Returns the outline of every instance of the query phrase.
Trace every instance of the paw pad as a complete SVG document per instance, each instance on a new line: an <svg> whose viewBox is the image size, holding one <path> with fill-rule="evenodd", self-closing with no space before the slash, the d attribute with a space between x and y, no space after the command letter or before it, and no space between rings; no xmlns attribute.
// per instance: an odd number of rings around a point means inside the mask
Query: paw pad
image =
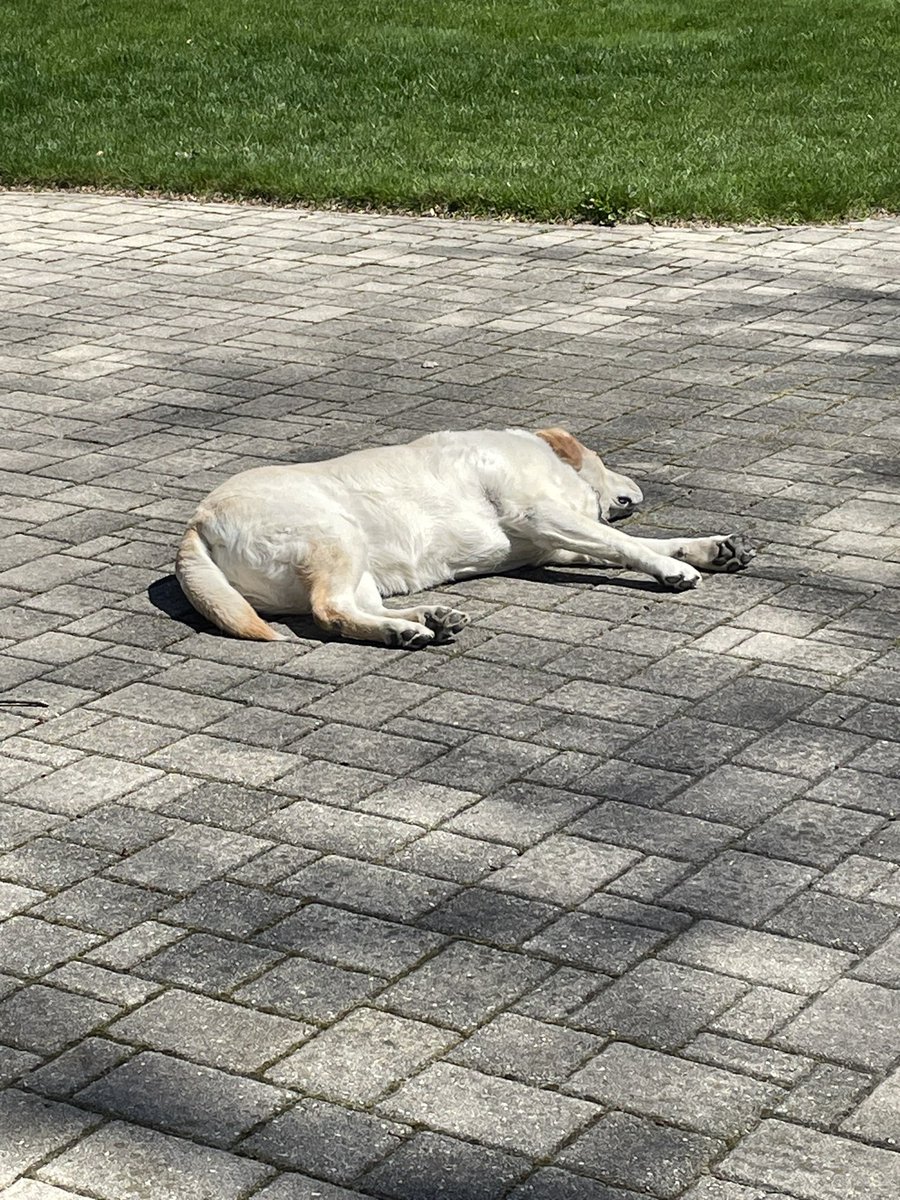
<svg viewBox="0 0 900 1200"><path fill-rule="evenodd" d="M446 606L441 606L426 611L423 615L424 623L435 633L437 641L446 640L452 635L457 633L469 623L470 619L467 614Z"/></svg>
<svg viewBox="0 0 900 1200"><path fill-rule="evenodd" d="M733 534L726 538L718 544L717 553L711 565L716 568L731 573L745 568L757 554L756 546L746 534Z"/></svg>
<svg viewBox="0 0 900 1200"><path fill-rule="evenodd" d="M412 627L407 629L391 630L388 635L387 645L401 649L412 650L422 649L434 641L434 634Z"/></svg>

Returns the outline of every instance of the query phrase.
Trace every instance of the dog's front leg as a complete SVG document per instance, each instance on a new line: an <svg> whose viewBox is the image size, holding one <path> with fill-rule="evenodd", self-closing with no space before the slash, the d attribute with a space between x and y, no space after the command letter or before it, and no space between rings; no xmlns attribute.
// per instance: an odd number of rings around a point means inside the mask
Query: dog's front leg
<svg viewBox="0 0 900 1200"><path fill-rule="evenodd" d="M515 512L502 514L501 522L506 532L517 540L528 540L533 544L537 557L565 552L643 572L676 591L696 587L701 581L700 573L687 562L655 551L648 541L633 537L549 500Z"/></svg>

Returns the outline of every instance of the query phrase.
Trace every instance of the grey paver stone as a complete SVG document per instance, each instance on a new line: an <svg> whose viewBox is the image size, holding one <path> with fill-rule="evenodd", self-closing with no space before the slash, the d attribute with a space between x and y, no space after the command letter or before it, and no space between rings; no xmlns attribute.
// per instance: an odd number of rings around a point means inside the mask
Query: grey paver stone
<svg viewBox="0 0 900 1200"><path fill-rule="evenodd" d="M729 763L721 766L668 801L667 807L671 810L746 828L752 827L783 806L785 802L809 786L797 778Z"/></svg>
<svg viewBox="0 0 900 1200"><path fill-rule="evenodd" d="M239 711L239 706L228 702L147 683L134 683L102 698L98 703L98 708L114 713L143 720L150 714L158 713L165 714L167 723L188 731L198 729Z"/></svg>
<svg viewBox="0 0 900 1200"><path fill-rule="evenodd" d="M824 869L833 866L857 847L862 840L880 826L880 820L876 817L849 809L836 809L832 806L813 803L807 800L796 800L775 814L746 837L745 847L752 852L768 854Z"/></svg>
<svg viewBox="0 0 900 1200"><path fill-rule="evenodd" d="M240 1144L240 1148L250 1154L278 1166L306 1172L334 1183L349 1183L399 1145L409 1131L405 1126L368 1114L317 1100L305 1099L256 1130Z"/></svg>
<svg viewBox="0 0 900 1200"><path fill-rule="evenodd" d="M841 1131L868 1140L881 1142L893 1148L900 1144L900 1074L895 1070L889 1077L879 1084L841 1124Z"/></svg>
<svg viewBox="0 0 900 1200"><path fill-rule="evenodd" d="M151 1200L240 1200L249 1188L263 1181L268 1173L264 1166L222 1151L150 1130L116 1121L98 1130L39 1170L39 1178L65 1188L88 1191L104 1200L132 1200L136 1195Z"/></svg>
<svg viewBox="0 0 900 1200"><path fill-rule="evenodd" d="M785 1200L786 1194L766 1191L736 1183L707 1176L698 1180L696 1184L685 1193L685 1200L768 1200Z"/></svg>
<svg viewBox="0 0 900 1200"><path fill-rule="evenodd" d="M94 950L85 956L89 961L101 964L112 969L124 971L132 967L142 959L163 946L170 944L183 936L183 930L151 920L140 923L101 944Z"/></svg>
<svg viewBox="0 0 900 1200"><path fill-rule="evenodd" d="M866 981L896 987L900 986L900 929L889 936L881 945L854 968L854 975Z"/></svg>
<svg viewBox="0 0 900 1200"><path fill-rule="evenodd" d="M10 1047L0 1047L0 1086L6 1086L26 1075L41 1062L40 1056L21 1050L17 1050Z"/></svg>
<svg viewBox="0 0 900 1200"><path fill-rule="evenodd" d="M787 722L740 753L736 761L752 766L778 770L790 774L797 774L810 779L817 779L827 771L835 768L866 747L866 740L857 735L795 722Z"/></svg>
<svg viewBox="0 0 900 1200"><path fill-rule="evenodd" d="M0 924L0 963L5 971L27 977L42 975L58 964L77 955L96 944L99 938L93 935L26 916L14 916Z"/></svg>
<svg viewBox="0 0 900 1200"><path fill-rule="evenodd" d="M44 977L44 981L80 994L86 995L125 1007L135 1005L161 989L158 984L120 972L115 972L98 965L81 961L74 961L56 968Z"/></svg>
<svg viewBox="0 0 900 1200"><path fill-rule="evenodd" d="M510 1193L511 1200L636 1200L637 1194L617 1187L609 1186L591 1178L554 1167L544 1167L539 1169Z"/></svg>
<svg viewBox="0 0 900 1200"><path fill-rule="evenodd" d="M770 729L778 727L787 718L816 699L818 694L814 689L793 684L749 676L733 680L692 711L696 717L752 729Z"/></svg>
<svg viewBox="0 0 900 1200"><path fill-rule="evenodd" d="M462 1042L446 1056L451 1061L478 1071L514 1079L533 1086L546 1087L560 1084L590 1057L602 1048L604 1042L599 1038L544 1022L517 1013L501 1013Z"/></svg>
<svg viewBox="0 0 900 1200"><path fill-rule="evenodd" d="M700 1033L680 1051L683 1057L785 1086L791 1086L808 1075L813 1066L812 1060L804 1056L789 1053L711 1032Z"/></svg>
<svg viewBox="0 0 900 1200"><path fill-rule="evenodd" d="M611 985L574 1015L572 1023L606 1036L631 1038L642 1045L662 1050L670 1050L682 1045L745 992L746 986L733 979L673 963L650 961L639 964Z"/></svg>
<svg viewBox="0 0 900 1200"><path fill-rule="evenodd" d="M396 1200L454 1200L462 1194L471 1200L497 1200L506 1193L511 1184L528 1172L531 1163L526 1159L503 1151L487 1148L438 1134L422 1132L407 1140L383 1162L371 1169L365 1177L364 1187Z"/></svg>
<svg viewBox="0 0 900 1200"><path fill-rule="evenodd" d="M444 830L439 830L425 834L391 856L391 865L437 878L456 881L461 884L473 883L501 867L515 853L497 844L466 837Z"/></svg>
<svg viewBox="0 0 900 1200"><path fill-rule="evenodd" d="M438 934L369 916L349 912L343 909L310 903L258 936L257 940L264 944L350 968L391 977L406 971L442 944L445 940Z"/></svg>
<svg viewBox="0 0 900 1200"><path fill-rule="evenodd" d="M563 1166L598 1177L611 1184L629 1188L639 1188L642 1194L648 1192L665 1200L679 1195L682 1191L722 1149L723 1142L691 1132L657 1124L636 1116L616 1112L608 1115L559 1154L557 1161Z"/></svg>
<svg viewBox="0 0 900 1200"><path fill-rule="evenodd" d="M291 842L313 849L334 853L383 857L421 834L421 829L412 824L304 800L300 800L257 824L253 830L261 836Z"/></svg>
<svg viewBox="0 0 900 1200"><path fill-rule="evenodd" d="M117 1021L110 1030L119 1039L171 1053L180 1054L200 1063L233 1071L256 1071L303 1040L310 1031L309 1027L285 1018L251 1010L237 1005L172 989Z"/></svg>
<svg viewBox="0 0 900 1200"><path fill-rule="evenodd" d="M266 1078L332 1101L345 1101L357 1105L369 1105L389 1088L451 1046L456 1040L455 1036L426 1024L372 1009L359 1008L309 1041L299 1050L270 1069Z"/></svg>
<svg viewBox="0 0 900 1200"><path fill-rule="evenodd" d="M57 1152L96 1123L96 1118L68 1105L51 1101L13 1089L0 1093L0 1128L4 1132L0 1144L0 1188L12 1184L17 1177L51 1154Z"/></svg>
<svg viewBox="0 0 900 1200"><path fill-rule="evenodd" d="M900 1186L900 1157L894 1152L865 1145L847 1138L821 1133L777 1120L767 1120L749 1134L721 1163L719 1171L728 1178L782 1190L803 1200L893 1200Z"/></svg>
<svg viewBox="0 0 900 1200"><path fill-rule="evenodd" d="M281 1173L276 1180L254 1195L254 1200L359 1200L361 1193L293 1172Z"/></svg>
<svg viewBox="0 0 900 1200"><path fill-rule="evenodd" d="M104 934L119 934L137 925L166 905L167 898L157 892L96 875L61 892L37 908L36 913L53 921L63 921L87 930Z"/></svg>
<svg viewBox="0 0 900 1200"><path fill-rule="evenodd" d="M779 1114L797 1121L833 1131L835 1127L863 1098L872 1088L872 1076L831 1064L823 1063L815 1066L807 1079L793 1089L778 1110Z"/></svg>
<svg viewBox="0 0 900 1200"><path fill-rule="evenodd" d="M786 1048L828 1058L852 1067L886 1070L900 1053L900 992L874 984L850 979L844 979L836 982L795 1018L779 1035L777 1041Z"/></svg>
<svg viewBox="0 0 900 1200"><path fill-rule="evenodd" d="M659 931L628 923L600 918L584 912L576 912L562 917L523 945L525 950L538 953L564 963L620 975L666 940L667 935Z"/></svg>
<svg viewBox="0 0 900 1200"><path fill-rule="evenodd" d="M279 1014L306 1021L327 1023L335 1020L354 1006L378 993L385 985L384 978L302 958L288 958L235 992L235 998L243 1003L273 1011Z"/></svg>
<svg viewBox="0 0 900 1200"><path fill-rule="evenodd" d="M192 933L180 941L160 951L142 962L139 969L141 974L153 979L212 994L220 994L234 990L244 982L278 961L280 956L276 952L203 933Z"/></svg>
<svg viewBox="0 0 900 1200"><path fill-rule="evenodd" d="M141 785L157 778L160 772L143 765L126 763L115 759L98 756L88 756L24 785L12 793L11 797L17 803L69 816L79 815L110 801L126 795Z"/></svg>
<svg viewBox="0 0 900 1200"><path fill-rule="evenodd" d="M610 977L598 972L580 970L568 967L560 967L534 989L523 996L513 1007L515 1011L540 1021L561 1022L577 1010L610 982Z"/></svg>
<svg viewBox="0 0 900 1200"><path fill-rule="evenodd" d="M753 735L744 729L685 717L673 720L658 728L623 751L622 757L646 765L691 773L702 773L730 758L741 747L751 740Z"/></svg>
<svg viewBox="0 0 900 1200"><path fill-rule="evenodd" d="M382 788L391 779L387 773L320 759L304 761L302 766L279 779L277 785L279 793L285 796L293 796L340 807L350 807L361 804L364 798Z"/></svg>
<svg viewBox="0 0 900 1200"><path fill-rule="evenodd" d="M55 988L34 984L11 994L0 1002L0 1043L43 1054L54 1054L111 1019L119 1011L116 1006Z"/></svg>
<svg viewBox="0 0 900 1200"><path fill-rule="evenodd" d="M54 891L76 882L100 870L111 861L110 856L87 847L76 846L53 838L37 838L23 846L0 857L0 878L14 882L40 888L45 891ZM73 822L66 829L67 838L71 835Z"/></svg>
<svg viewBox="0 0 900 1200"><path fill-rule="evenodd" d="M215 1147L227 1147L259 1122L270 1117L290 1099L290 1092L253 1080L240 1078L214 1069L153 1052L144 1052L136 1056L80 1091L74 1099L86 1107L126 1120L137 1125L157 1127Z"/></svg>
<svg viewBox="0 0 900 1200"><path fill-rule="evenodd" d="M667 903L704 916L714 916L749 925L759 923L819 876L814 869L775 859L728 850L723 853L666 894L665 899Z"/></svg>
<svg viewBox="0 0 900 1200"><path fill-rule="evenodd" d="M435 1130L532 1156L544 1156L588 1122L597 1112L595 1105L517 1083L485 1075L455 1065L442 1063L434 1065L406 1083L380 1106L385 1115L426 1125Z"/></svg>
<svg viewBox="0 0 900 1200"><path fill-rule="evenodd" d="M821 895L817 889L795 898L767 922L767 928L794 937L831 946L856 953L864 953L879 945L896 925L894 910L884 906L830 895Z"/></svg>
<svg viewBox="0 0 900 1200"><path fill-rule="evenodd" d="M186 898L159 914L166 920L211 933L238 938L246 938L283 918L297 907L297 902L291 898L225 880L220 880L201 885Z"/></svg>
<svg viewBox="0 0 900 1200"><path fill-rule="evenodd" d="M38 1065L23 1078L22 1086L47 1096L62 1098L69 1098L95 1079L113 1068L130 1056L130 1049L102 1037L86 1037L42 1066Z"/></svg>
<svg viewBox="0 0 900 1200"><path fill-rule="evenodd" d="M514 954L466 942L454 942L385 991L380 998L381 1003L403 1015L463 1031L470 1030L536 984L551 971L548 965L519 954Z"/></svg>
<svg viewBox="0 0 900 1200"><path fill-rule="evenodd" d="M3 1191L4 1200L71 1200L73 1193L67 1190L63 1190L52 1185L31 1179L22 1178Z"/></svg>
<svg viewBox="0 0 900 1200"><path fill-rule="evenodd" d="M732 1137L750 1127L762 1111L782 1098L781 1088L733 1073L616 1041L609 1045L601 1054L569 1080L566 1090L612 1107L630 1110L649 1117L673 1122L702 1133Z"/></svg>
<svg viewBox="0 0 900 1200"><path fill-rule="evenodd" d="M588 798L558 789L522 783L511 783L460 812L447 822L448 829L472 838L481 838L502 842L524 850L549 833L554 832L585 809L590 802Z"/></svg>
<svg viewBox="0 0 900 1200"><path fill-rule="evenodd" d="M664 956L677 961L745 979L751 982L795 992L814 993L836 978L852 964L854 958L849 953L771 934L749 930L733 925L703 919L665 948Z"/></svg>
<svg viewBox="0 0 900 1200"><path fill-rule="evenodd" d="M478 799L477 794L412 779L404 779L395 782L357 801L357 808L378 815L414 823L430 828L466 808Z"/></svg>
<svg viewBox="0 0 900 1200"><path fill-rule="evenodd" d="M295 894L329 903L333 902L358 911L399 921L409 921L425 913L457 891L457 887L446 878L439 879L390 866L368 863L336 855L326 855L280 883L282 888Z"/></svg>
<svg viewBox="0 0 900 1200"><path fill-rule="evenodd" d="M572 832L590 837L595 837L607 843L635 849L648 853L664 854L670 857L703 860L735 839L741 831L735 826L710 822L683 815L645 808L638 805L609 801L595 807L571 826Z"/></svg>
<svg viewBox="0 0 900 1200"><path fill-rule="evenodd" d="M486 879L484 885L549 903L571 904L576 903L635 863L639 857L637 853L580 838L553 835Z"/></svg>
<svg viewBox="0 0 900 1200"><path fill-rule="evenodd" d="M470 886L459 892L420 919L420 924L436 931L468 938L505 948L517 946L559 915L561 911L558 907L476 886Z"/></svg>
<svg viewBox="0 0 900 1200"><path fill-rule="evenodd" d="M805 1002L803 997L783 990L762 986L753 986L728 1009L709 1022L709 1029L724 1034L753 1041L765 1040L795 1016Z"/></svg>
<svg viewBox="0 0 900 1200"><path fill-rule="evenodd" d="M184 793L175 797L163 806L163 811L170 816L220 828L243 831L286 804L285 798L277 793L226 782L218 781L189 787Z"/></svg>
<svg viewBox="0 0 900 1200"><path fill-rule="evenodd" d="M288 772L297 762L293 755L270 749L257 749L234 743L226 739L202 734L192 734L148 756L147 761L151 766L235 782L253 785L269 782Z"/></svg>
<svg viewBox="0 0 900 1200"><path fill-rule="evenodd" d="M267 848L268 842L238 833L193 826L175 833L132 855L110 870L111 875L124 882L176 893L188 892Z"/></svg>

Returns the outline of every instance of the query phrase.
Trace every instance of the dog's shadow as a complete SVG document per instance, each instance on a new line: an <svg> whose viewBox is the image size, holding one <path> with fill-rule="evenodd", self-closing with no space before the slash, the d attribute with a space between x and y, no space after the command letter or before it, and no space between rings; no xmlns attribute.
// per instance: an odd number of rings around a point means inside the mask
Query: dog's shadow
<svg viewBox="0 0 900 1200"><path fill-rule="evenodd" d="M193 632L200 632L212 636L231 639L231 635L219 629L204 618L194 609L182 590L174 574L170 574L157 580L149 586L147 593L150 604L172 620L185 626ZM315 624L311 616L297 615L277 615L275 619L290 630L297 638L322 642L341 641L339 636L328 632Z"/></svg>
<svg viewBox="0 0 900 1200"><path fill-rule="evenodd" d="M670 589L651 579L623 577L614 573L603 573L611 569L606 567L598 567L589 574L582 569L560 565L551 567L531 567L503 573L497 573L497 577L519 579L525 582L584 585L594 588L603 587L652 592L654 594L663 592L670 593Z"/></svg>
<svg viewBox="0 0 900 1200"><path fill-rule="evenodd" d="M658 593L663 590L659 584L649 579L622 578L615 574L603 574L599 570L589 574L582 570L562 566L553 568L537 567L502 573L502 577L536 583L554 583L560 585L582 585ZM148 600L153 607L171 619L193 631L226 638L231 636L220 630L205 619L195 610L185 595L173 573L152 582L147 591ZM317 625L309 615L279 615L275 619L290 630L297 638L322 642L342 641L339 635L330 633Z"/></svg>

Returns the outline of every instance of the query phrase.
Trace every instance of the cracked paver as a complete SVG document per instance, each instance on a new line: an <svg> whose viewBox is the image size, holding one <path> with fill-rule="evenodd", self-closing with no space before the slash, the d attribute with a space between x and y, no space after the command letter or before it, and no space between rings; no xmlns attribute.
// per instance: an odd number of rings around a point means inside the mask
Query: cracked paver
<svg viewBox="0 0 900 1200"><path fill-rule="evenodd" d="M244 1200L503 1200L727 1200L893 1198L900 1186L900 876L899 797L900 451L900 221L775 230L555 227L22 192L0 194L0 695L47 706L0 705L0 1112L0 1196L15 1200L192 1196ZM241 643L214 634L185 604L170 573L183 521L213 484L251 465L308 460L444 428L564 424L641 482L648 500L630 526L640 534L750 531L764 546L750 570L676 597L623 572L555 569L458 583L439 592L474 618L457 643L415 654L329 641L301 620L280 645Z"/></svg>

